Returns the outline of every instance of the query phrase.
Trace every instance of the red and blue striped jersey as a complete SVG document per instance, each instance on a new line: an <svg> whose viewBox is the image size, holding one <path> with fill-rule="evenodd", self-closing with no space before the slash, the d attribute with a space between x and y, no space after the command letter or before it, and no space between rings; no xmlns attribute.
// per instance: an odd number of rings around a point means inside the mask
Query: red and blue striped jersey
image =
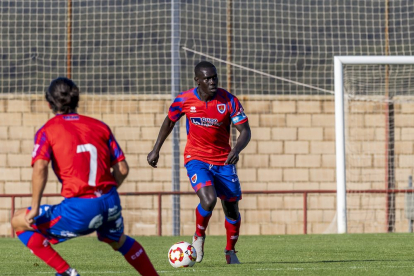
<svg viewBox="0 0 414 276"><path fill-rule="evenodd" d="M232 122L236 125L245 123L248 119L244 112L243 108L239 101L235 96L223 89L218 88L215 96L211 101L205 102L200 99L196 87L179 94L171 105L169 109L168 117L174 122L178 121L185 113L186 117L187 137L187 142L184 153L184 164L192 160L197 160L216 165L223 165L231 149L230 143L230 126Z"/></svg>
<svg viewBox="0 0 414 276"><path fill-rule="evenodd" d="M66 198L75 197L96 197L109 191L112 186L118 186L110 171L111 167L117 163L125 159L124 154L114 137L110 129L107 125L100 121L89 117L76 114L58 114L37 131L34 140L34 149L32 155L32 167L36 161L40 159L52 161L52 167L57 177L62 184L61 195Z"/></svg>

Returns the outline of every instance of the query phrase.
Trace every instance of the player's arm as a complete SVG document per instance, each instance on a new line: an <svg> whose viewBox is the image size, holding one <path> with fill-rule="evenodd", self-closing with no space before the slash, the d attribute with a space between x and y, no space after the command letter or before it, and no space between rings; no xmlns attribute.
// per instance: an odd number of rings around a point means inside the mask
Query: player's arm
<svg viewBox="0 0 414 276"><path fill-rule="evenodd" d="M127 160L123 160L113 165L112 168L113 169L112 173L114 177L117 184L118 184L117 189L118 189L126 178L129 172L129 167L127 162L125 161Z"/></svg>
<svg viewBox="0 0 414 276"><path fill-rule="evenodd" d="M34 223L34 219L39 213L40 204L44 189L46 185L48 176L48 165L49 161L41 159L39 159L33 164L32 183L32 199L31 210L25 215L27 225L29 226Z"/></svg>
<svg viewBox="0 0 414 276"><path fill-rule="evenodd" d="M175 125L175 122L170 119L167 115L160 129L157 140L154 146L152 151L148 154L147 159L149 165L155 168L157 167L157 163L159 158L159 152L163 144L173 129Z"/></svg>
<svg viewBox="0 0 414 276"><path fill-rule="evenodd" d="M235 164L238 162L239 158L239 153L246 147L249 142L251 138L251 132L250 127L248 121L245 122L241 124L235 125L236 129L238 130L240 134L233 149L231 150L226 161L225 160L225 164Z"/></svg>

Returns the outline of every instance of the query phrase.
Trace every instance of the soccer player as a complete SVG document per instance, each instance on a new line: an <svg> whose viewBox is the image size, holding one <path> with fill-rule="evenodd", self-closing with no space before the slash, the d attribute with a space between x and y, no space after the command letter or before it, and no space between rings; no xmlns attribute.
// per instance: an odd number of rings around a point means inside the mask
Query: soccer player
<svg viewBox="0 0 414 276"><path fill-rule="evenodd" d="M89 234L96 231L100 241L107 243L115 250L123 254L128 263L134 267L141 275L158 275L141 245L133 239L123 233L124 227L120 201L117 190L127 176L129 169L123 153L109 127L102 122L76 113L79 99L79 89L69 78L58 78L52 81L46 92L46 99L56 116L48 121L35 135L32 157L33 172L32 177L32 203L30 208L17 210L12 219L12 224L19 238L33 253L47 264L56 270L58 276L75 276L80 275L50 246L78 236ZM48 164L52 160L52 167L62 186L61 195L65 198L59 205L40 205L42 196L48 177Z"/></svg>
<svg viewBox="0 0 414 276"><path fill-rule="evenodd" d="M206 238L205 231L219 196L222 204L225 216L225 223L227 242L225 249L226 263L231 264L239 264L235 249L235 245L238 239L241 220L239 212L238 202L242 197L240 184L235 165L239 159L239 154L250 141L251 133L248 121L242 106L237 98L222 88L218 88L218 80L217 71L214 65L206 61L202 61L195 66L195 79L197 87L180 93L169 108L169 112L162 125L156 142L152 151L148 154L147 161L152 167L156 168L158 162L160 149L176 123L182 116L186 114L187 136L187 142L184 154L184 161L190 182L200 200L199 205L195 208L196 220L196 228L192 243L197 252L197 262L201 262L204 255L204 242ZM235 145L232 150L229 143L231 122L240 133Z"/></svg>

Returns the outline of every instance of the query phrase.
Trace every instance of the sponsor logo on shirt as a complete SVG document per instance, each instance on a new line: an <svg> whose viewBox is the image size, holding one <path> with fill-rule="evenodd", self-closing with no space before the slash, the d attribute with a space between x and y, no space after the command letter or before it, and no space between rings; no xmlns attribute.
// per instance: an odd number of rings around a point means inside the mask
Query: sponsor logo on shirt
<svg viewBox="0 0 414 276"><path fill-rule="evenodd" d="M64 115L63 118L65 120L79 120L79 115Z"/></svg>
<svg viewBox="0 0 414 276"><path fill-rule="evenodd" d="M217 111L218 109L219 113L223 114L226 110L226 105L224 104L218 104L217 107Z"/></svg>
<svg viewBox="0 0 414 276"><path fill-rule="evenodd" d="M196 113L196 107L195 106L191 106L190 108L190 112L194 113L195 111Z"/></svg>
<svg viewBox="0 0 414 276"><path fill-rule="evenodd" d="M197 174L194 174L191 178L191 182L194 183L196 183L197 179Z"/></svg>
<svg viewBox="0 0 414 276"><path fill-rule="evenodd" d="M196 125L208 127L213 126L221 126L222 124L222 122L218 122L218 119L199 117L194 117L190 118L191 122Z"/></svg>

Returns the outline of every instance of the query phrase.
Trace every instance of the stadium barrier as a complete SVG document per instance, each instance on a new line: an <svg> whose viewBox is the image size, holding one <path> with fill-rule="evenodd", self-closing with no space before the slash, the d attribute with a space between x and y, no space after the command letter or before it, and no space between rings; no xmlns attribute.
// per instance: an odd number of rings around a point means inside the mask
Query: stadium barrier
<svg viewBox="0 0 414 276"><path fill-rule="evenodd" d="M308 194L329 194L336 193L336 190L272 190L268 191L244 191L243 194L290 194L303 194L303 234L307 234L307 213L308 209L307 205L308 199ZM162 196L171 195L194 195L194 192L185 192L181 191L173 192L174 191L168 192L129 192L119 193L120 196L148 196L150 195L158 197L158 236L162 236ZM403 193L414 193L414 189L380 189L376 190L347 190L347 194L386 194L388 199L388 195ZM11 214L14 214L15 210L15 198L20 197L31 197L31 194L0 194L0 198L4 198L8 197L11 198ZM43 197L57 197L62 196L59 194L44 194ZM388 217L389 210L386 208L390 205L387 204L384 208L386 211L386 216ZM14 229L11 229L11 237L15 237Z"/></svg>

